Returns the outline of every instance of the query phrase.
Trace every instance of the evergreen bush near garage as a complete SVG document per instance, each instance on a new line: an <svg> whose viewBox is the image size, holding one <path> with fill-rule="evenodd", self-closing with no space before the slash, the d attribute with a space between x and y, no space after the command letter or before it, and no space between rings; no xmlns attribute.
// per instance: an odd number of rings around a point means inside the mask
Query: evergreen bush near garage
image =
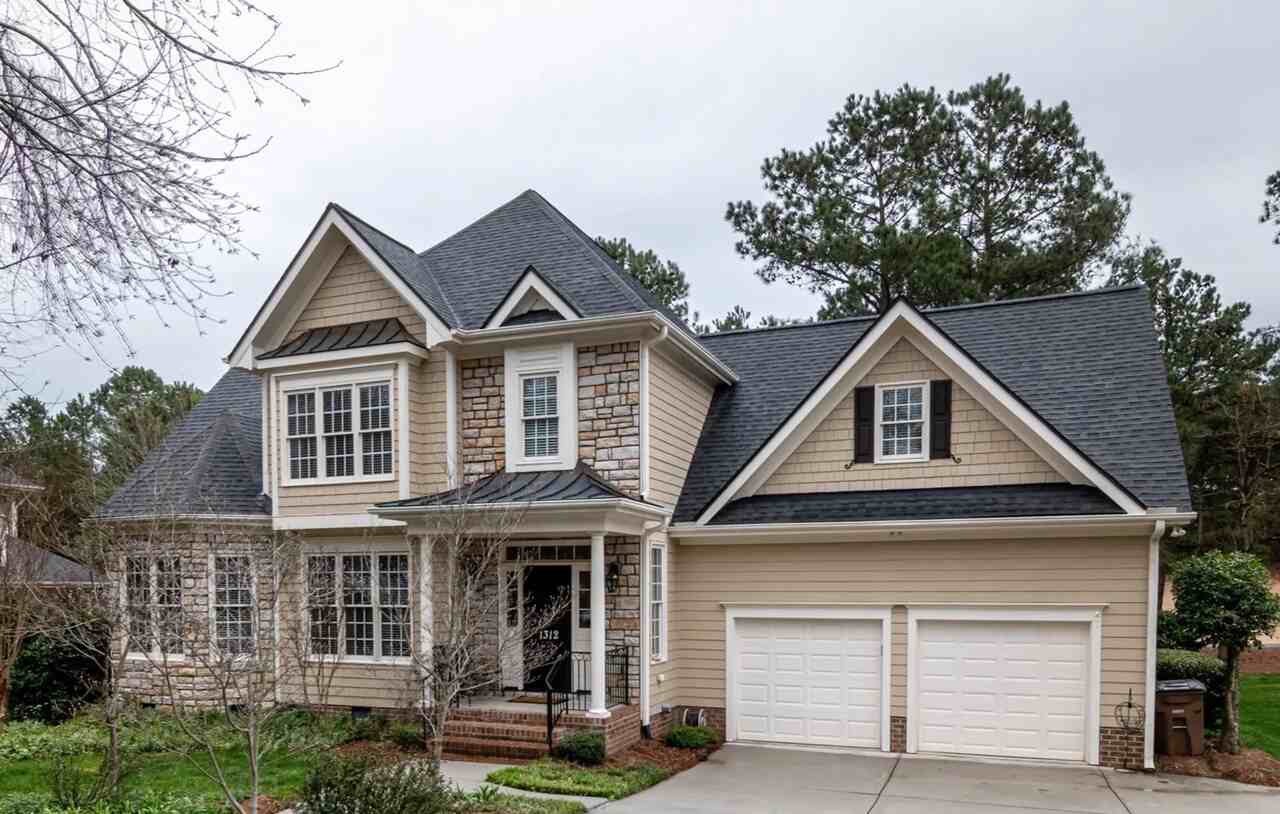
<svg viewBox="0 0 1280 814"><path fill-rule="evenodd" d="M597 766L604 762L606 755L606 745L604 735L598 732L580 731L565 735L555 746L554 755L559 758L582 766Z"/></svg>
<svg viewBox="0 0 1280 814"><path fill-rule="evenodd" d="M49 724L60 723L72 717L77 710L101 698L104 676L103 665L71 645L42 636L32 636L26 640L12 670L10 706L10 720L31 720Z"/></svg>
<svg viewBox="0 0 1280 814"><path fill-rule="evenodd" d="M702 748L714 745L717 740L715 732L708 727L702 726L677 725L673 727L667 735L665 741L669 746L681 748Z"/></svg>
<svg viewBox="0 0 1280 814"><path fill-rule="evenodd" d="M1226 668L1223 660L1212 655L1193 650L1159 649L1157 653L1156 676L1158 681L1177 679L1193 679L1202 682L1206 686L1205 709L1205 727L1216 731L1220 728L1226 696Z"/></svg>
<svg viewBox="0 0 1280 814"><path fill-rule="evenodd" d="M439 814L452 810L457 795L442 777L436 765L428 761L416 761L394 766L380 766L368 760L330 757L321 760L306 778L301 803L306 814Z"/></svg>

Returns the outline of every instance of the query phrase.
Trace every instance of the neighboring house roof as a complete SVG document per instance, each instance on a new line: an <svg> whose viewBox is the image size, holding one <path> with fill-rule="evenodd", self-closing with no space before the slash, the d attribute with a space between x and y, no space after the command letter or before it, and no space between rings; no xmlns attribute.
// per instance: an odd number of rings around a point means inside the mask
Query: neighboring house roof
<svg viewBox="0 0 1280 814"><path fill-rule="evenodd" d="M548 503L552 502L624 499L635 499L612 485L585 463L580 462L573 470L542 472L500 472L487 476L468 485L427 496L380 503L379 507L443 506L476 505L507 503Z"/></svg>
<svg viewBox="0 0 1280 814"><path fill-rule="evenodd" d="M95 581L95 575L93 570L65 556L33 546L20 540L9 540L5 543L8 556L12 556L16 551L20 551L19 556L28 556L40 558L39 565L39 572L36 576L36 583L43 585L64 585L87 584Z"/></svg>
<svg viewBox="0 0 1280 814"><path fill-rule="evenodd" d="M732 501L710 521L710 525L777 523L855 522L889 520L918 520L1119 514L1123 510L1095 487L1069 484L1042 484L809 493L755 495Z"/></svg>
<svg viewBox="0 0 1280 814"><path fill-rule="evenodd" d="M405 342L424 348L424 344L410 333L397 318L388 318L313 329L306 331L295 338L272 350L259 354L258 359L274 359L330 351L359 349Z"/></svg>
<svg viewBox="0 0 1280 814"><path fill-rule="evenodd" d="M41 491L44 487L38 483L17 473L12 467L0 463L0 490Z"/></svg>
<svg viewBox="0 0 1280 814"><path fill-rule="evenodd" d="M156 449L152 450L131 478L108 500L96 516L105 520L141 516L188 515L271 515L270 499L262 494L261 471L262 460L261 425L262 400L260 379L249 371L232 367L223 376Z"/></svg>
<svg viewBox="0 0 1280 814"><path fill-rule="evenodd" d="M921 313L1091 461L1147 507L1191 508L1179 439L1145 288L1126 287L1071 294L930 310ZM702 344L738 374L737 384L717 388L673 519L694 521L840 361L878 318L866 317L778 328L707 335Z"/></svg>

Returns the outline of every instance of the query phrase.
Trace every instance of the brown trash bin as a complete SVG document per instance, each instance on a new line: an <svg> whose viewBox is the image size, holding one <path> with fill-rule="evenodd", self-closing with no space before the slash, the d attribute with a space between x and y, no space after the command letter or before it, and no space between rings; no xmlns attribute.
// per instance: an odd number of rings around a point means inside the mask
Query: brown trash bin
<svg viewBox="0 0 1280 814"><path fill-rule="evenodd" d="M1204 683L1191 679L1157 681L1156 692L1156 752L1168 755L1201 755L1204 750Z"/></svg>

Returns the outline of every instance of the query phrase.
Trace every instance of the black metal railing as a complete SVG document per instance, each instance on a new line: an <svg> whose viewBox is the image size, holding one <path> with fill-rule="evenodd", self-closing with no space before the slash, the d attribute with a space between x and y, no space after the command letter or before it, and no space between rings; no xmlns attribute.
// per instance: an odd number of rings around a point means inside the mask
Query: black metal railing
<svg viewBox="0 0 1280 814"><path fill-rule="evenodd" d="M544 681L548 749L554 746L554 729L562 715L568 711L586 711L590 709L591 693L591 656L589 652L566 652L548 667ZM610 648L605 652L606 672L605 700L608 707L629 704L631 693L631 663L634 657L638 659L638 645L619 645Z"/></svg>

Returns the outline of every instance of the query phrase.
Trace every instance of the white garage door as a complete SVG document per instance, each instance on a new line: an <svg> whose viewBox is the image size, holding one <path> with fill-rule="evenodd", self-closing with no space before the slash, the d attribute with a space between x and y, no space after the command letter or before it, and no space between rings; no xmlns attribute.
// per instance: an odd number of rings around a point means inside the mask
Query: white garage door
<svg viewBox="0 0 1280 814"><path fill-rule="evenodd" d="M1089 683L1089 625L1078 623L936 621L921 620L918 624L917 659L918 692L917 699L918 751L924 751L1081 761L1085 759L1085 732Z"/></svg>
<svg viewBox="0 0 1280 814"><path fill-rule="evenodd" d="M881 700L882 673L881 620L824 620L739 618L735 624L734 714L738 739L879 748L881 744Z"/></svg>

